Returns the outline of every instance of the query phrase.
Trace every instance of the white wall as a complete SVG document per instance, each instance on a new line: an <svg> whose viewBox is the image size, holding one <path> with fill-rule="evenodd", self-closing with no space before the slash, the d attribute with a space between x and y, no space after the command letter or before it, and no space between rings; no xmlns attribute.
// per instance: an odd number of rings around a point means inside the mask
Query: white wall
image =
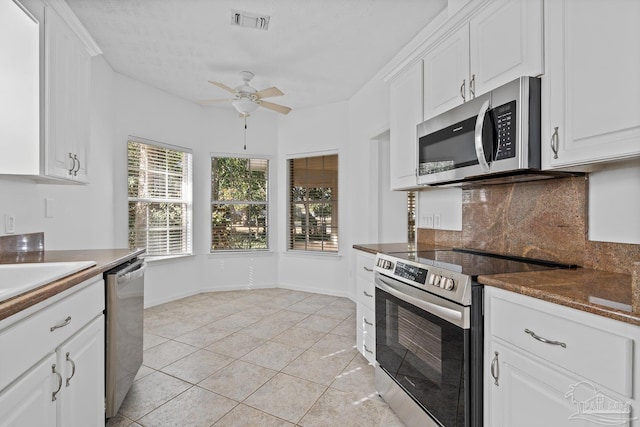
<svg viewBox="0 0 640 427"><path fill-rule="evenodd" d="M45 248L51 250L112 248L117 245L114 238L113 206L114 200L113 178L114 174L112 144L114 139L113 124L113 100L114 86L113 73L109 65L100 57L92 58L91 93L91 149L89 153L91 165L90 185L36 183L27 179L10 178L0 175L0 234L4 234L4 214L14 215L16 219L16 233L45 232ZM53 199L54 211L53 218L45 218L45 198Z"/></svg>
<svg viewBox="0 0 640 427"><path fill-rule="evenodd" d="M440 216L440 224L439 229L462 231L462 190L458 188L434 188L420 191L417 195L417 203L416 222L418 228L435 228L426 226L425 216Z"/></svg>
<svg viewBox="0 0 640 427"><path fill-rule="evenodd" d="M312 254L287 251L286 224L287 201L285 196L279 199L277 208L279 213L277 220L280 232L278 242L278 284L283 287L350 297L350 284L347 278L348 263L344 255L350 251L349 213L352 205L349 200L352 190L349 183L354 165L348 149L348 134L349 113L347 101L310 108L293 110L288 116L280 118L278 124L278 164L277 183L279 194L287 195L287 183L286 166L288 158L304 155L318 155L330 153L338 153L338 193L339 229L338 234L339 254Z"/></svg>
<svg viewBox="0 0 640 427"><path fill-rule="evenodd" d="M589 181L589 239L595 241L604 241L636 244L640 244L640 166L613 166L604 170L590 174Z"/></svg>
<svg viewBox="0 0 640 427"><path fill-rule="evenodd" d="M117 190L114 206L117 243L123 247L127 244L126 146L129 135L193 149L193 257L149 262L144 303L152 305L203 291L224 289L273 286L277 285L276 253L273 248L277 234L277 222L270 221L272 251L259 254L232 253L224 254L209 254L210 236L210 154L257 154L271 156L271 179L275 180L277 167L276 150L277 137L275 113L268 111L257 111L247 120L247 151L244 151L244 123L231 108L205 108L160 91L122 75L117 74L115 137L115 177L114 186ZM270 198L277 201L277 191L271 190ZM277 216L277 212L273 206L270 212L271 218Z"/></svg>

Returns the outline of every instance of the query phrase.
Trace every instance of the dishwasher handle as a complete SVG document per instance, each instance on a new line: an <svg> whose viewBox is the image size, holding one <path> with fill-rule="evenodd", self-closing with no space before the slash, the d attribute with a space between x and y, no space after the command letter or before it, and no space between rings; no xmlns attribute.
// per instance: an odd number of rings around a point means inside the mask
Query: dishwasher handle
<svg viewBox="0 0 640 427"><path fill-rule="evenodd" d="M130 282L144 276L144 273L146 269L146 265L143 259L140 259L135 262L124 268L116 273L117 279L118 284Z"/></svg>

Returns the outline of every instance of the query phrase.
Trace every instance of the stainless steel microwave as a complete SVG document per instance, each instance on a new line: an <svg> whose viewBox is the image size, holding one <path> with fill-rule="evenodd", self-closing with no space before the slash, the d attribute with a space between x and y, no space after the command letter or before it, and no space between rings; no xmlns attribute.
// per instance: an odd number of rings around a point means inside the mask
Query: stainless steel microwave
<svg viewBox="0 0 640 427"><path fill-rule="evenodd" d="M538 171L540 167L540 134L541 130L540 115L540 79L532 77L521 77L490 92L480 96L418 125L417 130L418 185L441 185L452 184L489 177L493 175L506 176L527 171Z"/></svg>

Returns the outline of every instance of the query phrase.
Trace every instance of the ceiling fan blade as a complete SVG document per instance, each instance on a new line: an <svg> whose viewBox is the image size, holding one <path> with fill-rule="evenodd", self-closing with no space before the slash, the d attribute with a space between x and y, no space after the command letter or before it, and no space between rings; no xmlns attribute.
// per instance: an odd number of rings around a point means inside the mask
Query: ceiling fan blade
<svg viewBox="0 0 640 427"><path fill-rule="evenodd" d="M214 99L198 100L197 103L203 105L220 102L231 101L235 98L221 98L219 99Z"/></svg>
<svg viewBox="0 0 640 427"><path fill-rule="evenodd" d="M261 101L258 101L260 105L268 109L284 114L288 114L291 110L291 108L277 104L265 101L259 100Z"/></svg>
<svg viewBox="0 0 640 427"><path fill-rule="evenodd" d="M235 90L226 85L222 83L213 81L210 81L208 82L219 87L222 89L227 91L233 94L235 94Z"/></svg>
<svg viewBox="0 0 640 427"><path fill-rule="evenodd" d="M257 92L255 94L259 99L264 98L280 96L284 95L284 93L277 88L276 87L272 87L270 88L264 89Z"/></svg>

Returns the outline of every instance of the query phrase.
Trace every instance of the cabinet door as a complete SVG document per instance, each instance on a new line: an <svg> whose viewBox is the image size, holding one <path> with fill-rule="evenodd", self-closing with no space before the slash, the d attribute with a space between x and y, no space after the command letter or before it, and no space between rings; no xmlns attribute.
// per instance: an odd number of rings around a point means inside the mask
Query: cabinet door
<svg viewBox="0 0 640 427"><path fill-rule="evenodd" d="M513 80L521 76L537 76L543 73L543 9L542 0L500 0L493 3L471 20L470 25L470 87L476 96L487 92Z"/></svg>
<svg viewBox="0 0 640 427"><path fill-rule="evenodd" d="M461 104L468 99L469 75L469 26L465 25L443 41L425 55L424 62L424 116L425 120Z"/></svg>
<svg viewBox="0 0 640 427"><path fill-rule="evenodd" d="M58 401L58 425L66 427L77 427L104 426L105 407L104 362L104 318L101 314L57 350L58 365L62 367L63 383L61 395Z"/></svg>
<svg viewBox="0 0 640 427"><path fill-rule="evenodd" d="M417 180L416 173L417 136L416 129L418 124L422 122L423 114L423 91L422 82L423 76L422 61L413 66L390 84L390 189L397 190L415 188Z"/></svg>
<svg viewBox="0 0 640 427"><path fill-rule="evenodd" d="M59 385L58 377L52 370L60 371L54 354L51 354L36 365L0 394L0 427L28 426L51 427L56 427L56 401L52 401L52 395Z"/></svg>
<svg viewBox="0 0 640 427"><path fill-rule="evenodd" d="M45 15L46 41L45 64L45 126L46 132L45 173L50 176L73 180L87 181L89 131L89 101L90 57L79 40L58 15L48 6Z"/></svg>
<svg viewBox="0 0 640 427"><path fill-rule="evenodd" d="M577 427L595 425L585 420L570 417L578 411L577 404L582 398L579 394L583 392L586 400L588 389L583 389L580 381L535 361L516 351L494 342L490 345L489 357L485 357L485 397L488 401L488 413L485 413L485 424L494 427L537 427L541 426L568 427ZM577 391L576 396L568 395L572 389ZM493 376L497 376L497 385Z"/></svg>
<svg viewBox="0 0 640 427"><path fill-rule="evenodd" d="M581 165L598 162L618 160L640 155L640 34L640 2L633 0L623 0L612 2L604 2L597 0L551 0L545 2L545 75L542 80L543 146L542 167L547 168ZM552 138L557 150L555 155L551 146Z"/></svg>

